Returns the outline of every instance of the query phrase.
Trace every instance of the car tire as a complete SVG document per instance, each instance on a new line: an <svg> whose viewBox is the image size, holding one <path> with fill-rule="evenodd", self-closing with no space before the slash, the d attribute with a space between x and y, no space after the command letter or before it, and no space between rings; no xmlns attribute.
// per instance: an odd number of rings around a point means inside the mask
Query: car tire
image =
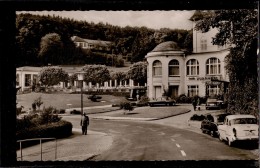
<svg viewBox="0 0 260 168"><path fill-rule="evenodd" d="M205 134L206 132L204 129L200 129L203 131L201 132Z"/></svg>
<svg viewBox="0 0 260 168"><path fill-rule="evenodd" d="M210 135L211 137L215 137L215 135L214 131L210 131Z"/></svg>

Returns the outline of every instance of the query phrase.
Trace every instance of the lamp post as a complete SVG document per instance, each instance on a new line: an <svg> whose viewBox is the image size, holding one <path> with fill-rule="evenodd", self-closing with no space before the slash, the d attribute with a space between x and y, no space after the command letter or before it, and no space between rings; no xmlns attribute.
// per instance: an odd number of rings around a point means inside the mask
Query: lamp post
<svg viewBox="0 0 260 168"><path fill-rule="evenodd" d="M81 94L81 117L83 114L83 93L82 92L83 86L84 72L79 72L77 73L78 81L82 81L80 82Z"/></svg>

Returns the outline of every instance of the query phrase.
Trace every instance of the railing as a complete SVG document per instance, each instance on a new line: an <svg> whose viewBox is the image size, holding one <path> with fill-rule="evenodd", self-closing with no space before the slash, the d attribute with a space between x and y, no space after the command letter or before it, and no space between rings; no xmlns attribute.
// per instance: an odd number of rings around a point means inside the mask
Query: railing
<svg viewBox="0 0 260 168"><path fill-rule="evenodd" d="M32 138L34 139L29 139L19 140L16 142L20 143L20 149L21 161L23 161L22 148L22 142L29 141L38 141L39 139L40 143L40 152L41 162L42 160L42 140L55 140L55 161L57 157L57 139L55 138Z"/></svg>

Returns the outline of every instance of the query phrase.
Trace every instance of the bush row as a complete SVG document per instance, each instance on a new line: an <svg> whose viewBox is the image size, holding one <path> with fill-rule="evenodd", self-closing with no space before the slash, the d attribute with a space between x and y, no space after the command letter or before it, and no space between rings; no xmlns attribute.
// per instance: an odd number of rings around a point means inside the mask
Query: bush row
<svg viewBox="0 0 260 168"><path fill-rule="evenodd" d="M130 95L130 93L129 92L121 91L123 92L116 91L110 90L112 91L105 91L99 90L101 91L83 91L83 94L90 95L111 95L116 96L129 97ZM81 92L74 91L76 92L72 92L71 94L78 94Z"/></svg>
<svg viewBox="0 0 260 168"><path fill-rule="evenodd" d="M63 138L72 135L72 125L71 123L67 121L61 120L61 121L53 123L28 128L20 130L16 132L16 136L17 140L29 139L36 138L51 138L49 137L58 138ZM38 142L40 141L25 141L27 142L23 142L21 146L25 147L40 143ZM19 143L17 143L17 148L19 148Z"/></svg>

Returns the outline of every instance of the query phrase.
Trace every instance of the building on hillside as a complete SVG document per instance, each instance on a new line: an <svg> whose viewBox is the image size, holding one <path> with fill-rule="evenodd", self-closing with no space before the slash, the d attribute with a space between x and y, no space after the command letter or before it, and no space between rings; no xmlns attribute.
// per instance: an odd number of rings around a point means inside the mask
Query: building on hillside
<svg viewBox="0 0 260 168"><path fill-rule="evenodd" d="M71 39L75 44L77 47L80 47L84 49L89 49L95 51L103 52L108 53L112 53L112 47L113 43L109 41L96 40L86 39L85 39L77 36L73 36L72 38L71 36Z"/></svg>
<svg viewBox="0 0 260 168"><path fill-rule="evenodd" d="M171 97L176 97L182 94L184 94L189 97L198 96L209 96L211 97L223 94L226 89L226 84L229 80L225 67L225 58L229 52L228 46L218 46L211 43L212 39L218 31L213 29L206 33L203 33L194 29L197 20L193 20L193 53L190 55L185 55L175 42L171 41L164 42L156 46L151 52L147 53L146 58L148 65L147 82L148 96L151 100L162 96L164 92Z"/></svg>

